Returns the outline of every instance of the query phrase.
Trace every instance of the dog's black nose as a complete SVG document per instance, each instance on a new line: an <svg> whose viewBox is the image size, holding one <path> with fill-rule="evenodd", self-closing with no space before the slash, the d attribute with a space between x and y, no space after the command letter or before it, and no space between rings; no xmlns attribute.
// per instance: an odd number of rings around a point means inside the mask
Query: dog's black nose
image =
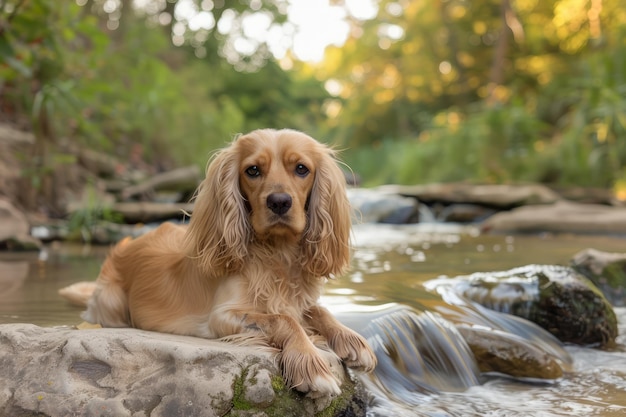
<svg viewBox="0 0 626 417"><path fill-rule="evenodd" d="M290 195L286 193L271 193L267 198L267 207L274 213L278 215L282 215L286 213L290 209L292 205L292 199Z"/></svg>

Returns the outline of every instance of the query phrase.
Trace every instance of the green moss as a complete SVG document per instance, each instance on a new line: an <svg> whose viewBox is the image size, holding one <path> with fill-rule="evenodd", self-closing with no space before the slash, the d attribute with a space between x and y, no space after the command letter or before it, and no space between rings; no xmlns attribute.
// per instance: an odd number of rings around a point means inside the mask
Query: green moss
<svg viewBox="0 0 626 417"><path fill-rule="evenodd" d="M598 285L603 277L611 288L620 288L626 286L626 261L618 261L613 263L609 263L604 269L601 274L600 277L596 277L595 284Z"/></svg>
<svg viewBox="0 0 626 417"><path fill-rule="evenodd" d="M355 386L350 381L346 381L342 387L342 394L332 400L330 405L320 412L316 413L315 417L333 417L337 415L341 411L345 410L348 405L353 398L355 393Z"/></svg>
<svg viewBox="0 0 626 417"><path fill-rule="evenodd" d="M244 368L240 376L234 380L233 385L233 399L232 401L234 410L249 410L253 408L253 405L245 399L245 383L249 370L248 368Z"/></svg>
<svg viewBox="0 0 626 417"><path fill-rule="evenodd" d="M271 405L263 409L260 409L245 399L246 388L245 383L250 371L249 368L244 368L240 376L236 378L233 384L233 392L232 409L226 416L235 417L241 415L238 411L262 411L269 417L300 417L304 406L302 403L304 396L294 390L289 389L280 375L273 376L271 380L273 389L276 395L274 400Z"/></svg>
<svg viewBox="0 0 626 417"><path fill-rule="evenodd" d="M283 378L279 375L276 375L271 378L271 382L273 390L277 393L281 391L285 390L286 386Z"/></svg>
<svg viewBox="0 0 626 417"><path fill-rule="evenodd" d="M304 396L296 391L288 388L282 376L278 375L274 375L271 379L272 387L276 395L272 404L264 410L268 417L299 417L304 407L303 402Z"/></svg>
<svg viewBox="0 0 626 417"><path fill-rule="evenodd" d="M291 389L286 385L281 375L272 375L271 382L275 395L274 402L265 408L261 408L252 404L245 399L246 388L245 383L250 374L250 368L244 368L240 376L236 378L233 384L233 391L232 408L225 416L232 417L248 415L247 411L260 411L269 417L301 417L304 410L310 409L309 399L303 394L293 389ZM356 391L356 386L353 381L347 379L343 385L341 395L333 399L329 406L314 415L317 417L332 417L340 414L350 406Z"/></svg>

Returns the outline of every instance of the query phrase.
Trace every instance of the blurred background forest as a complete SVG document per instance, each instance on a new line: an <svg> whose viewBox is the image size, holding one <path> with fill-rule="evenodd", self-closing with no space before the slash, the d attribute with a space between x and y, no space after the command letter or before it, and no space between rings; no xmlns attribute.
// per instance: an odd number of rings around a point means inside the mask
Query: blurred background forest
<svg viewBox="0 0 626 417"><path fill-rule="evenodd" d="M575 185L626 189L626 11L623 0L368 0L370 14L355 13L354 1L333 0L329 9L345 20L346 36L317 60L304 60L294 52L292 38L300 30L289 14L294 0L0 0L0 122L34 133L37 144L23 173L36 188L51 166L73 163L66 150L68 143L127 159L139 143L143 161L163 169L189 164L204 166L211 151L226 144L237 133L261 127L293 127L342 149L342 157L366 184L460 181L495 183L534 181L560 186ZM323 24L316 28L323 37L330 29Z"/></svg>

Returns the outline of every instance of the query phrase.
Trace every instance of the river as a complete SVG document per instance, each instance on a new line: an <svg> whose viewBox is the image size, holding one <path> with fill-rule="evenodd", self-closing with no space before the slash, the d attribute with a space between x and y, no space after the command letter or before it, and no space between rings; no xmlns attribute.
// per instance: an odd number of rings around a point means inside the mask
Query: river
<svg viewBox="0 0 626 417"><path fill-rule="evenodd" d="M618 237L569 235L520 235L516 236L480 235L475 228L440 224L421 224L405 226L363 225L354 227L353 269L348 275L329 281L322 301L338 314L347 311L374 309L390 303L422 309L429 296L422 286L423 282L444 275L451 276L469 274L474 272L502 270L529 264L568 264L573 255L582 249L591 248L613 252L626 252L626 239ZM431 392L399 393L374 388L370 416L526 416L541 417L574 416L626 416L626 308L616 308L621 328L617 347L610 351L568 346L567 350L573 359L572 369L559 380L546 382L516 380L499 376L480 377L480 383L463 390L454 389ZM0 323L26 322L44 326L79 324L81 309L68 304L57 295L57 289L75 282L95 279L108 248L57 243L49 245L38 254L22 253L0 253ZM382 386L375 375L368 383L371 387Z"/></svg>

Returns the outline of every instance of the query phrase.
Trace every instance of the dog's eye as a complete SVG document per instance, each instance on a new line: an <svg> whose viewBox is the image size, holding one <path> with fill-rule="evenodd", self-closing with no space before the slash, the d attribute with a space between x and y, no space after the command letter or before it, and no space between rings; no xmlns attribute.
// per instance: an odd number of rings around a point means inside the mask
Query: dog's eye
<svg viewBox="0 0 626 417"><path fill-rule="evenodd" d="M255 177L260 175L260 171L258 167L256 166L249 166L245 171L246 174L251 177Z"/></svg>
<svg viewBox="0 0 626 417"><path fill-rule="evenodd" d="M309 169L304 165L302 164L298 164L295 169L295 173L299 176L303 177L307 175L309 173Z"/></svg>

